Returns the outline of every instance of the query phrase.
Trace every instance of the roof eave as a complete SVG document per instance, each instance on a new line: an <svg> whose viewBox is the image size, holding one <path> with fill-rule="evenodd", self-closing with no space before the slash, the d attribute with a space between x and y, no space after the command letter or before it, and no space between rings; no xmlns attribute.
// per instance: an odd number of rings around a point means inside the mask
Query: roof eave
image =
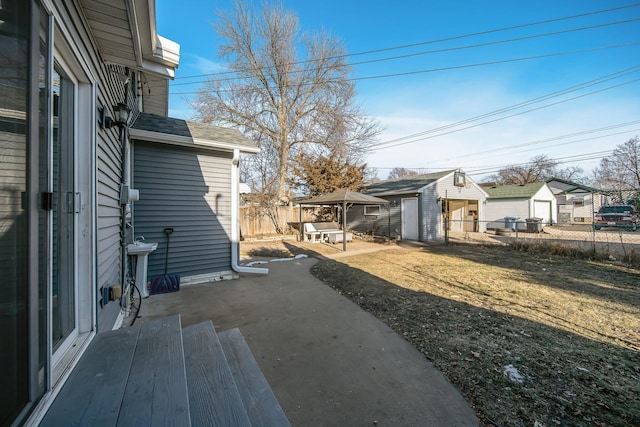
<svg viewBox="0 0 640 427"><path fill-rule="evenodd" d="M127 28L128 35L124 35L119 42L117 47L104 45L96 40L109 39L110 30L105 29L105 25L114 25L108 21L115 19L106 14L91 13L91 20L84 17L86 24L91 30L93 40L97 49L105 63L118 65L172 79L179 64L180 54L180 48L179 44L158 35L156 25L155 0L138 0L134 1L122 0L92 0L91 3L81 0L80 3L83 8L90 9L96 4L124 12L123 23ZM128 38L128 42L122 42Z"/></svg>
<svg viewBox="0 0 640 427"><path fill-rule="evenodd" d="M259 148L240 144L235 144L227 142L202 139L145 130L130 128L129 132L131 139L145 141L160 143L171 145L212 150L232 151L236 149L243 153L252 154L256 154L260 152Z"/></svg>

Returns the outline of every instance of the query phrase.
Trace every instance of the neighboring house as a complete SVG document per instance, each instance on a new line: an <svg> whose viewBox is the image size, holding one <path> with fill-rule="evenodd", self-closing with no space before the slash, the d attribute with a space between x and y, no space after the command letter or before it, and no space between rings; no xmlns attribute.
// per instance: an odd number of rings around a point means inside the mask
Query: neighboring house
<svg viewBox="0 0 640 427"><path fill-rule="evenodd" d="M167 119L168 82L179 62L179 45L156 34L154 1L100 0L26 0L2 2L0 25L0 263L1 274L0 375L4 382L0 392L0 425L37 423L96 333L119 326L128 297L127 245L139 234L163 244L162 227L175 227L176 255L169 266L184 271L187 276L232 271L238 235L235 213L238 197L237 157L240 151L255 152L250 143L235 132ZM220 255L206 267L196 261L212 245L197 238L212 239ZM123 287L122 300L109 301L108 290L113 286ZM112 126L119 112L129 110L129 118L120 126ZM157 258L152 258L151 273L160 272ZM187 223L191 214L198 215L191 230ZM193 133L189 136L177 130L181 125ZM154 130L145 127L150 121L159 125ZM133 168L130 146L135 139ZM165 204L161 203L158 187L162 187ZM128 190L139 185L139 203L136 193ZM199 246L198 252L189 252L190 245Z"/></svg>
<svg viewBox="0 0 640 427"><path fill-rule="evenodd" d="M606 203L607 197L602 191L588 186L557 178L552 178L547 180L547 184L556 198L558 212L557 216L559 224L571 224L592 223L594 214L600 206Z"/></svg>
<svg viewBox="0 0 640 427"><path fill-rule="evenodd" d="M444 218L448 217L450 231L485 231L483 223L486 194L481 188L460 170L450 170L444 172L434 173L378 182L365 186L365 194L382 198L390 201L389 208L382 206L353 206L348 212L347 217L350 229L365 233L372 233L408 240L429 241L444 238Z"/></svg>
<svg viewBox="0 0 640 427"><path fill-rule="evenodd" d="M488 195L486 210L487 229L510 228L510 222L519 221L519 229L526 229L525 220L531 218L539 218L545 224L552 224L557 222L556 198L545 182L538 182L521 185L482 186Z"/></svg>

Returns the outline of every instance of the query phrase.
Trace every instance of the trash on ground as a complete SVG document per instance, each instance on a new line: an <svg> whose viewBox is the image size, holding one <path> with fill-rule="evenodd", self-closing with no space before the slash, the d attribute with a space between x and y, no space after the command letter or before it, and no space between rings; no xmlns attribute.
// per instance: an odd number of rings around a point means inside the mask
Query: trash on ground
<svg viewBox="0 0 640 427"><path fill-rule="evenodd" d="M524 378L520 373L517 368L515 368L512 364L508 364L510 365L505 366L504 372L504 376L508 377L509 380L513 382L521 384L524 382Z"/></svg>

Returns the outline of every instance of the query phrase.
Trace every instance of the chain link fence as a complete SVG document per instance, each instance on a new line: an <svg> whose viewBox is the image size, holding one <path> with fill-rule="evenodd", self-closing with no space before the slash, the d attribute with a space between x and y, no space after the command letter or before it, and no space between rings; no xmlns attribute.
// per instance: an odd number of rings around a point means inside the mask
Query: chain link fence
<svg viewBox="0 0 640 427"><path fill-rule="evenodd" d="M545 221L540 218L529 218L505 217L494 221L462 220L463 224L451 224L447 238L451 241L469 241L500 244L538 244L558 248L571 248L579 251L596 253L607 258L640 263L640 197L638 191L610 191L560 195L557 199L557 214L551 216L552 220ZM455 230L486 230L486 232L462 231L450 231Z"/></svg>

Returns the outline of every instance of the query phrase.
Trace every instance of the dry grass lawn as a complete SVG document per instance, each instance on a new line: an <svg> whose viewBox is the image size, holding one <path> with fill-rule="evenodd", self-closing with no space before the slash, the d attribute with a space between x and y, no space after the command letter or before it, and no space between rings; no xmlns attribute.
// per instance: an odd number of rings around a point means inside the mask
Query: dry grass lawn
<svg viewBox="0 0 640 427"><path fill-rule="evenodd" d="M379 318L410 342L430 360L461 390L485 425L498 426L591 426L595 425L640 426L640 272L615 265L517 252L508 248L471 245L451 245L416 248L398 248L319 262L312 269L313 274ZM286 245L285 253L309 252L309 246L302 248L293 243ZM509 371L522 377L510 378Z"/></svg>

